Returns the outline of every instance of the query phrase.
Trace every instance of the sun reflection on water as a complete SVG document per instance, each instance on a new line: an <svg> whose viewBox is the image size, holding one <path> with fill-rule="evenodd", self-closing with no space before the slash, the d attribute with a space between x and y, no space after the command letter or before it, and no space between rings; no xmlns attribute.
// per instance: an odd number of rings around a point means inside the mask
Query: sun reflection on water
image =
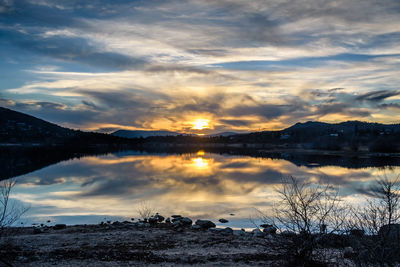
<svg viewBox="0 0 400 267"><path fill-rule="evenodd" d="M208 167L209 165L209 160L205 159L201 157L197 157L199 158L195 158L191 160L193 161L196 168L200 169L204 169Z"/></svg>
<svg viewBox="0 0 400 267"><path fill-rule="evenodd" d="M200 150L195 154L198 156L204 156L205 154L206 153L202 150Z"/></svg>

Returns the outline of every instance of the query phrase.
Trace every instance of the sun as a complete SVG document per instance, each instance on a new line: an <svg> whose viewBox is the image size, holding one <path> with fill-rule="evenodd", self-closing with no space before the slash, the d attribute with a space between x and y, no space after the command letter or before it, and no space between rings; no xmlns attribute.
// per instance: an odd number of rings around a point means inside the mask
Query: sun
<svg viewBox="0 0 400 267"><path fill-rule="evenodd" d="M196 119L196 120L192 122L193 126L192 129L199 130L200 130L204 129L209 128L209 120L205 119Z"/></svg>

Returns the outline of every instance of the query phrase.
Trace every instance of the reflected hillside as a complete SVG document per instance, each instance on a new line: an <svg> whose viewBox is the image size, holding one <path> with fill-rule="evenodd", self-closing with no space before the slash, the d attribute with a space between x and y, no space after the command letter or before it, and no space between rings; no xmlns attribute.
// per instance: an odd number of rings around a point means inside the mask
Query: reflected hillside
<svg viewBox="0 0 400 267"><path fill-rule="evenodd" d="M31 146L27 147L11 146L0 146L0 180L2 180L13 177L29 173L31 172L59 162L88 155L99 155L116 151L119 149L111 149L108 147L100 148L102 147L79 149L64 147L39 147Z"/></svg>
<svg viewBox="0 0 400 267"><path fill-rule="evenodd" d="M274 150L260 149L249 147L222 147L202 146L180 147L165 145L166 146L159 145L140 150L149 153L168 153L173 154L196 153L196 151L201 150L210 153L225 155L236 155L275 159L283 159L291 162L298 166L307 166L311 167L320 166L337 166L349 168L383 167L388 166L400 166L400 153L371 153L351 152L345 153L341 151L311 150L297 149L288 149Z"/></svg>

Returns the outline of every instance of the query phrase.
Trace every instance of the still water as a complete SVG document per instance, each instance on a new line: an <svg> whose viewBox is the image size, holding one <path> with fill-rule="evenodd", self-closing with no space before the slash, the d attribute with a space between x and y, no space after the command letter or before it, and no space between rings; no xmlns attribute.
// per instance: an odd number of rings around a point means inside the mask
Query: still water
<svg viewBox="0 0 400 267"><path fill-rule="evenodd" d="M183 154L150 154L135 152L124 152L99 156L89 156L61 162L16 178L17 183L12 192L12 197L30 208L19 223L27 225L34 223L45 223L50 220L50 224L59 223L74 224L97 223L108 220L120 220L138 218L138 208L144 205L165 216L179 214L195 219L199 218L217 220L224 217L230 221L226 226L237 227L253 227L251 220L257 217L256 209L266 211L279 199L276 192L283 176L291 176L317 183L328 183L337 187L344 200L355 204L363 202L370 186L374 179L385 176L390 177L399 175L399 167L368 167L355 169L336 166L321 166L310 164L306 166L296 165L288 160L214 154L198 151L197 153Z"/></svg>

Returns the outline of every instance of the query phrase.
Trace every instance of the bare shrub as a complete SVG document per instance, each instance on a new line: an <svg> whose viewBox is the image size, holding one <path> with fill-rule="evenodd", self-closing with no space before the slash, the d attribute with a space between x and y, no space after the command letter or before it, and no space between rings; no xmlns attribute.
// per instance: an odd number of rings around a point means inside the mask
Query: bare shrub
<svg viewBox="0 0 400 267"><path fill-rule="evenodd" d="M382 265L385 265L400 261L400 241L397 234L397 238L393 238L399 230L398 225L400 218L400 181L399 176L393 180L386 177L378 179L370 189L371 193L371 197L367 199L367 205L353 210L353 228L362 229L371 236L362 239L359 248L369 253L360 253L359 261L363 262L377 262Z"/></svg>
<svg viewBox="0 0 400 267"><path fill-rule="evenodd" d="M155 210L145 201L141 201L138 206L137 211L139 214L142 220L146 220L151 217L154 214Z"/></svg>
<svg viewBox="0 0 400 267"><path fill-rule="evenodd" d="M7 235L5 233L6 228L12 226L26 211L27 213L28 208L21 205L15 202L10 199L10 195L13 187L15 186L16 182L14 179L11 179L0 182L0 252L1 250L0 257L0 263L6 266L13 266L8 262L10 242L4 242L3 238Z"/></svg>
<svg viewBox="0 0 400 267"><path fill-rule="evenodd" d="M13 178L9 180L3 181L0 184L0 229L10 226L16 222L28 209L27 207L24 207L16 203L17 202L10 201L10 194L13 187L15 186L16 182Z"/></svg>
<svg viewBox="0 0 400 267"><path fill-rule="evenodd" d="M380 221L385 224L390 225L395 223L399 221L400 215L400 196L399 192L400 188L400 182L399 177L391 180L386 177L376 181L377 185L373 189L373 193L376 200L376 204L375 206L380 216Z"/></svg>
<svg viewBox="0 0 400 267"><path fill-rule="evenodd" d="M283 178L283 188L276 190L280 196L281 200L275 208L275 217L280 228L302 234L325 233L330 233L342 231L342 227L345 219L343 215L345 208L340 205L340 199L338 194L338 190L329 185L324 186L307 182L300 181L293 177Z"/></svg>
<svg viewBox="0 0 400 267"><path fill-rule="evenodd" d="M354 217L353 225L361 229L364 229L367 233L375 235L378 234L380 228L384 225L391 225L397 223L400 218L400 181L399 177L391 180L386 177L376 180L375 184L370 188L371 196L370 198L366 199L367 205L363 206L353 210L353 219Z"/></svg>
<svg viewBox="0 0 400 267"><path fill-rule="evenodd" d="M274 224L279 229L282 234L290 234L292 242L288 248L287 254L294 256L292 264L299 265L315 264L323 260L327 260L326 255L318 254L317 249L328 239L323 237L335 233L343 233L343 227L345 223L347 210L342 204L338 194L338 190L329 185L312 184L312 183L301 181L293 177L283 178L282 188L277 190L280 200L274 209Z"/></svg>

